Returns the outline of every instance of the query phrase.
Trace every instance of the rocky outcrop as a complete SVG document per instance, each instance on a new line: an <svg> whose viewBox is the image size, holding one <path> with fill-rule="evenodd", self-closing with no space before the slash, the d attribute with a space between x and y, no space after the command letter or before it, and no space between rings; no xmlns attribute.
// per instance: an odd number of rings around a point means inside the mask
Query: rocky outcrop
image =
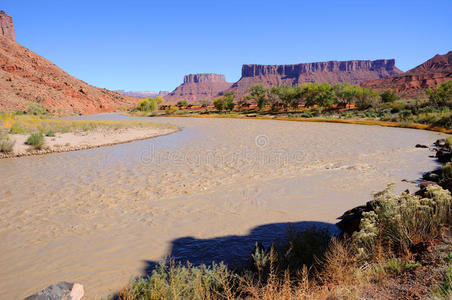
<svg viewBox="0 0 452 300"><path fill-rule="evenodd" d="M84 290L83 285L77 283L65 282L64 281L54 284L37 293L26 298L23 300L79 300L83 298L84 294Z"/></svg>
<svg viewBox="0 0 452 300"><path fill-rule="evenodd" d="M15 35L13 22L12 18L3 11L0 11L0 35L3 36L8 39L15 41Z"/></svg>
<svg viewBox="0 0 452 300"><path fill-rule="evenodd" d="M123 107L135 106L139 99L125 96L105 89L94 87L68 74L49 61L17 43L13 40L0 34L0 110L22 110L27 102L32 101L39 102L50 111L59 111L88 113L111 112Z"/></svg>
<svg viewBox="0 0 452 300"><path fill-rule="evenodd" d="M180 100L185 100L189 101L194 102L204 99L212 99L218 96L222 92L230 87L233 83L226 82L224 75L208 73L206 74L189 74L184 77L184 82L173 91L164 97L166 101L171 102L176 102Z"/></svg>
<svg viewBox="0 0 452 300"><path fill-rule="evenodd" d="M244 95L250 87L258 83L261 83L267 86L275 86L283 84L294 85L309 82L328 82L332 84L340 82L347 82L355 84L374 79L382 78L402 73L395 65L395 59L377 60L372 61L368 60L336 61L309 63L305 63L289 65L242 65L242 78L232 86L230 90L235 92L236 96L240 97Z"/></svg>
<svg viewBox="0 0 452 300"><path fill-rule="evenodd" d="M362 86L375 89L379 91L390 89L395 90L401 97L413 97L417 98L425 96L425 92L428 88L432 88L441 83L452 79L452 50L446 54L442 55L436 55L424 63L402 74L382 79L369 81L369 82L362 83Z"/></svg>

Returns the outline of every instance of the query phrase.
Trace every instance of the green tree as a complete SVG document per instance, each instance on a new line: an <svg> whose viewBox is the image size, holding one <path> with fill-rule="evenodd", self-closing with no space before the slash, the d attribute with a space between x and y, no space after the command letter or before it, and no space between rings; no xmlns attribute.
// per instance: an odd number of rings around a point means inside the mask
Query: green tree
<svg viewBox="0 0 452 300"><path fill-rule="evenodd" d="M226 92L223 96L215 98L214 101L214 105L216 109L220 111L220 112L224 110L228 110L230 111L234 109L234 101L235 95L231 92Z"/></svg>
<svg viewBox="0 0 452 300"><path fill-rule="evenodd" d="M336 98L337 103L342 103L349 106L356 100L357 96L357 90L356 86L346 82L342 82L334 85L333 88L335 92Z"/></svg>
<svg viewBox="0 0 452 300"><path fill-rule="evenodd" d="M380 94L381 101L385 103L391 102L390 103L397 101L395 100L399 100L399 98L395 91L393 90L386 90Z"/></svg>
<svg viewBox="0 0 452 300"><path fill-rule="evenodd" d="M145 98L139 101L137 105L137 110L145 112L152 111L150 112L155 111L159 109L159 105L165 100L162 97L159 96L152 98Z"/></svg>
<svg viewBox="0 0 452 300"><path fill-rule="evenodd" d="M224 102L223 97L217 97L216 99L215 97L213 104L217 110L221 112L222 111L225 109L224 106Z"/></svg>
<svg viewBox="0 0 452 300"><path fill-rule="evenodd" d="M233 92L226 92L223 97L225 109L231 111L234 109L234 100L235 96Z"/></svg>
<svg viewBox="0 0 452 300"><path fill-rule="evenodd" d="M356 105L359 109L363 110L371 107L376 105L378 102L379 97L378 93L371 89L363 88L364 87L355 86L356 92Z"/></svg>
<svg viewBox="0 0 452 300"><path fill-rule="evenodd" d="M268 95L269 89L265 88L266 87L262 84L257 84L248 89L249 93L249 94L244 97L245 100L252 99L256 100L257 106L262 110L268 102Z"/></svg>
<svg viewBox="0 0 452 300"><path fill-rule="evenodd" d="M452 106L452 80L449 80L438 85L433 89L428 89L427 92L429 99L430 104L437 107L444 106Z"/></svg>
<svg viewBox="0 0 452 300"><path fill-rule="evenodd" d="M272 93L274 93L279 98L280 102L287 111L288 106L289 107L297 107L298 104L297 89L293 87L284 84L280 86L276 86L272 88Z"/></svg>
<svg viewBox="0 0 452 300"><path fill-rule="evenodd" d="M177 105L180 106L187 106L188 105L188 101L186 100L181 100L177 102Z"/></svg>
<svg viewBox="0 0 452 300"><path fill-rule="evenodd" d="M330 106L335 99L335 94L333 88L329 83L326 82L321 84L313 83L309 83L304 86L304 96L306 100L306 106L311 106L316 105L321 106Z"/></svg>

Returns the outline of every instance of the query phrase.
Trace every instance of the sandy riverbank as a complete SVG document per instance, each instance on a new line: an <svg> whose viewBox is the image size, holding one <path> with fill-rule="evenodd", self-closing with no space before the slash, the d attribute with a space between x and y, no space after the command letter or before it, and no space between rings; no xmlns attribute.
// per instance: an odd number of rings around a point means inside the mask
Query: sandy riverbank
<svg viewBox="0 0 452 300"><path fill-rule="evenodd" d="M170 134L179 131L180 128L173 126L162 126L150 127L152 126L138 127L134 126L129 128L118 128L100 127L87 131L81 131L62 133L57 133L52 137L45 137L45 144L42 150L38 150L34 149L25 143L29 135L19 134L11 135L10 138L15 141L14 150L9 153L0 153L0 158L16 157L38 155L52 153L65 152L95 148L131 142Z"/></svg>

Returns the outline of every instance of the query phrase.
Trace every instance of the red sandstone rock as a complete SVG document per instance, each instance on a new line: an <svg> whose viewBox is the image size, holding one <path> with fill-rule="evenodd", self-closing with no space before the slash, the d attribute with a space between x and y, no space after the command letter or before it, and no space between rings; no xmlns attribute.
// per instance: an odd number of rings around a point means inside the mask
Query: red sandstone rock
<svg viewBox="0 0 452 300"><path fill-rule="evenodd" d="M0 37L0 110L22 110L28 101L37 101L46 106L49 111L55 111L59 110L71 112L93 113L114 111L121 107L130 107L135 105L139 99L121 95L111 91L94 87L68 74L49 61L15 42L12 21L10 27L3 25L8 23L4 20L12 20L4 12L0 12L0 23L3 33Z"/></svg>
<svg viewBox="0 0 452 300"><path fill-rule="evenodd" d="M178 100L197 101L204 99L212 99L218 96L222 92L230 87L233 84L226 82L224 75L214 74L209 73L207 74L189 74L184 77L184 82L173 91L164 97L166 101L171 102L177 102Z"/></svg>
<svg viewBox="0 0 452 300"><path fill-rule="evenodd" d="M0 11L0 35L5 37L11 40L15 41L15 36L14 27L13 23L12 18L3 11Z"/></svg>
<svg viewBox="0 0 452 300"><path fill-rule="evenodd" d="M353 84L357 84L366 81L390 76L403 73L395 65L395 59L377 60L373 61L367 60L336 61L297 64L293 65L242 65L242 76L240 80L232 85L231 90L239 97L245 95L250 87L258 83L261 83L269 87L284 84L292 85L310 82L328 82L332 84L340 82L348 82Z"/></svg>
<svg viewBox="0 0 452 300"><path fill-rule="evenodd" d="M421 97L425 96L425 89L432 88L441 83L452 79L452 51L451 51L444 55L437 55L420 65L402 74L382 79L369 81L361 84L362 86L375 89L381 91L389 89L394 89L401 97Z"/></svg>

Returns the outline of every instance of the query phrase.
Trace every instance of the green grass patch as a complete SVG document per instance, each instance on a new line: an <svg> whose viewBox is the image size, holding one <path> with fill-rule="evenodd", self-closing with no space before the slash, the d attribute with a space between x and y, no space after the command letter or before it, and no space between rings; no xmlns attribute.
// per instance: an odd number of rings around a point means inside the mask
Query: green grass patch
<svg viewBox="0 0 452 300"><path fill-rule="evenodd" d="M41 133L32 133L25 142L26 146L27 145L33 146L31 147L38 150L41 150L43 147L45 142L44 137L45 136Z"/></svg>

